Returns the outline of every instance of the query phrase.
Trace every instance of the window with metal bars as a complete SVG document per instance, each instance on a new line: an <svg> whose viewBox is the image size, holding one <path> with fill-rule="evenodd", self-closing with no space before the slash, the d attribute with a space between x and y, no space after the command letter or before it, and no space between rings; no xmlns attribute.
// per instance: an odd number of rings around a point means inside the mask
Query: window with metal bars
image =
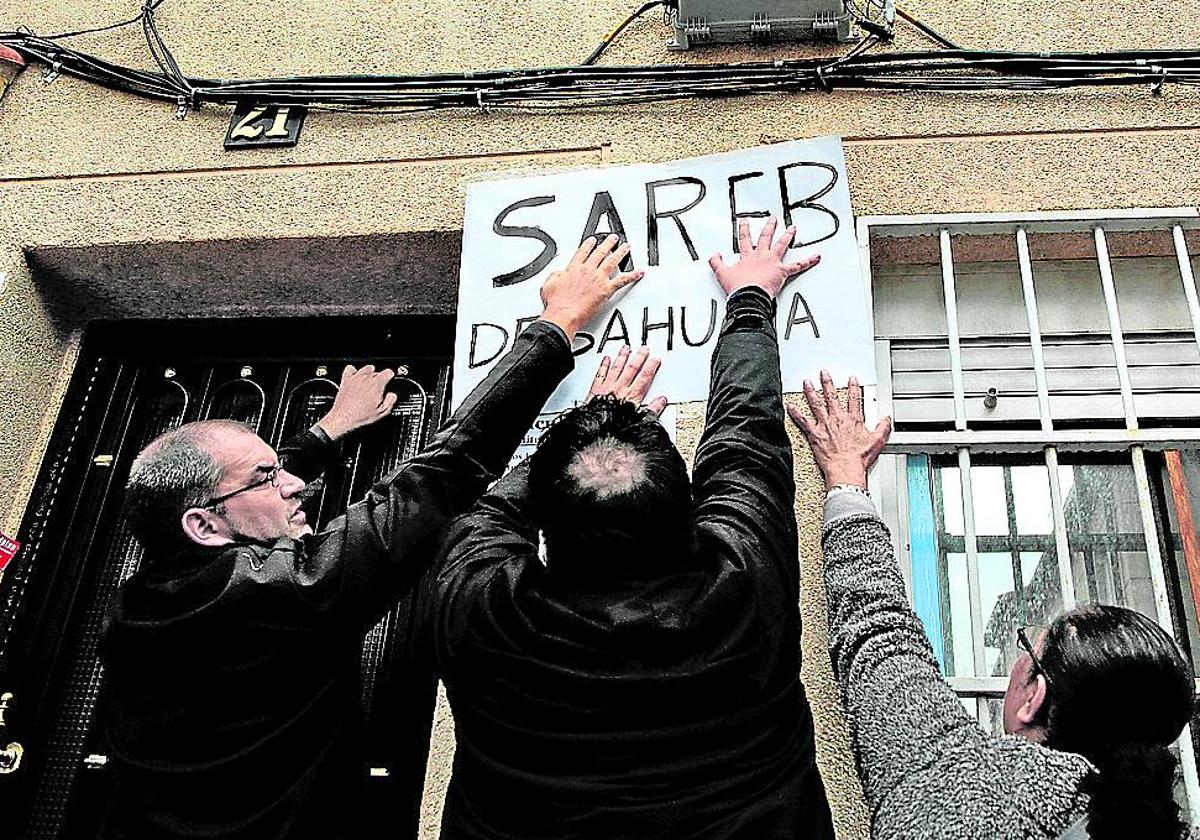
<svg viewBox="0 0 1200 840"><path fill-rule="evenodd" d="M1045 624L1062 610L1086 603L1119 603L1147 614L1169 630L1191 656L1200 651L1196 606L1200 603L1200 536L1194 516L1200 497L1200 315L1195 276L1200 268L1200 218L1195 208L864 218L857 229L875 325L878 412L894 416L897 429L873 476L885 519L891 527L911 597L949 682L984 727L998 732L1007 674L1016 656L1015 627ZM1200 804L1194 733L1186 730L1178 745L1183 773L1180 796Z"/></svg>

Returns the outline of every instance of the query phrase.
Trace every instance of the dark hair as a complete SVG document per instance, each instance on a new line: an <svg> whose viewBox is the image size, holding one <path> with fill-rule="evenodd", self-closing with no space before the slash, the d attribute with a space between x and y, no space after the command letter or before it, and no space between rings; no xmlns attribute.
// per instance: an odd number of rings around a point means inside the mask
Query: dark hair
<svg viewBox="0 0 1200 840"><path fill-rule="evenodd" d="M155 551L170 550L187 544L180 521L185 510L202 504L212 497L224 471L209 451L222 431L253 435L254 431L244 424L227 420L209 420L185 424L154 439L137 456L131 466L124 503L126 520L134 535L145 549Z"/></svg>
<svg viewBox="0 0 1200 840"><path fill-rule="evenodd" d="M591 560L603 558L603 569L611 572L625 561L640 564L677 561L690 543L691 488L686 465L663 427L652 414L631 402L602 396L564 413L543 435L530 461L530 495L546 538L549 568L560 569L566 564L582 572Z"/></svg>
<svg viewBox="0 0 1200 840"><path fill-rule="evenodd" d="M1138 837L1147 840L1187 836L1173 792L1176 762L1168 749L1194 713L1194 672L1172 638L1158 625L1140 613L1121 607L1104 605L1078 608L1057 618L1047 629L1039 658L1050 682L1038 722L1046 730L1046 746L1083 755L1098 769L1085 783L1091 798L1087 827L1092 840Z"/></svg>

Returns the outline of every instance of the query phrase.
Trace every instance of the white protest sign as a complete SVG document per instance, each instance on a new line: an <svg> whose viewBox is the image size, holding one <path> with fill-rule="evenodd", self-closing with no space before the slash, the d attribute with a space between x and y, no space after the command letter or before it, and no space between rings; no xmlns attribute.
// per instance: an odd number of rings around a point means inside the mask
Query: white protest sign
<svg viewBox="0 0 1200 840"><path fill-rule="evenodd" d="M738 220L747 219L755 238L770 214L798 228L787 262L816 251L823 257L819 265L788 284L779 297L777 323L785 391L801 391L801 382L827 367L839 383L854 374L866 385L875 383L871 315L863 290L841 139L825 137L661 164L606 168L472 184L467 195L456 331L452 402L457 407L541 311L540 287L550 273L565 266L581 241L589 235L617 233L632 246L624 270L645 269L645 278L619 294L575 340L576 368L550 399L545 411L561 410L584 399L601 356L615 354L623 344L646 346L664 361L652 390L676 403L707 398L709 364L724 313L724 296L707 262L712 253L722 252L728 264L735 260Z"/></svg>

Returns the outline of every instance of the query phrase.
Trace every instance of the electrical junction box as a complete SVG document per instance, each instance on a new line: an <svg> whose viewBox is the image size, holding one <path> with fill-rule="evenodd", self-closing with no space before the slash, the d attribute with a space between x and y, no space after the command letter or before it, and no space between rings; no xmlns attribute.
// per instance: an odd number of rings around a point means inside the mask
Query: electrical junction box
<svg viewBox="0 0 1200 840"><path fill-rule="evenodd" d="M668 11L668 19L674 30L674 36L666 43L669 50L686 50L698 45L737 43L765 43L796 40L830 40L848 42L856 40L852 32L853 19L845 0L677 0Z"/></svg>

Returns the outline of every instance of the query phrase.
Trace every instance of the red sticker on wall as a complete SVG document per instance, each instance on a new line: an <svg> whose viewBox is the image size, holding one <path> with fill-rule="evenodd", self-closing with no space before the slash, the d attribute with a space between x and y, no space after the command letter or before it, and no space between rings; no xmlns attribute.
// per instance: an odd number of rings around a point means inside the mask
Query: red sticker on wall
<svg viewBox="0 0 1200 840"><path fill-rule="evenodd" d="M20 547L20 543L0 533L0 574L5 568L15 555L17 551Z"/></svg>

